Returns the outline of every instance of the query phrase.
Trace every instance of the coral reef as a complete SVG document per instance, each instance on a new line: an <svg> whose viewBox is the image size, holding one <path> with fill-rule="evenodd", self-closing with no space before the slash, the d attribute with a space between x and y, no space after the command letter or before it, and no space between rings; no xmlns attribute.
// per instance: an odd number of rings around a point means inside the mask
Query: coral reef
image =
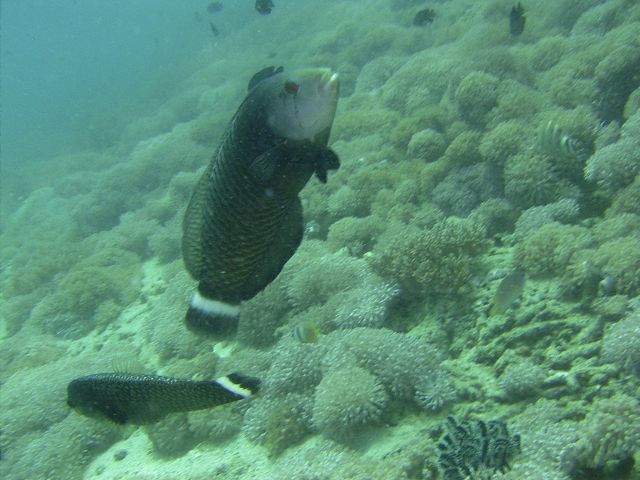
<svg viewBox="0 0 640 480"><path fill-rule="evenodd" d="M403 231L394 231L385 242L381 240L374 250L374 255L371 260L372 266L382 277L395 280L406 293L423 296L431 294L454 292L467 283L477 265L477 256L487 247L483 229L470 221L452 217L438 223L426 231L408 228Z"/></svg>
<svg viewBox="0 0 640 480"><path fill-rule="evenodd" d="M530 234L546 224L553 222L564 224L568 224L575 223L579 217L580 212L579 205L575 199L562 199L555 202L545 205L543 205L529 208L522 213L515 223L514 237L521 241L525 240Z"/></svg>
<svg viewBox="0 0 640 480"><path fill-rule="evenodd" d="M555 173L553 164L547 156L518 154L507 159L504 172L504 188L506 198L513 204L521 208L527 208L538 205L542 205L554 202L562 198L575 198L579 196L579 189Z"/></svg>
<svg viewBox="0 0 640 480"><path fill-rule="evenodd" d="M415 386L415 394L414 399L417 405L428 412L438 412L455 402L458 398L458 393L455 387L451 381L448 372L444 371L432 375L426 376L418 380Z"/></svg>
<svg viewBox="0 0 640 480"><path fill-rule="evenodd" d="M417 383L426 381L440 372L437 363L440 354L434 347L413 337L382 328L378 329L360 327L349 330L338 330L324 337L322 343L327 346L327 351L322 360L323 371L331 371L338 367L358 366L365 369L377 377L392 399L409 400L413 398Z"/></svg>
<svg viewBox="0 0 640 480"><path fill-rule="evenodd" d="M563 449L560 456L561 467L563 471L573 479L595 478L605 480L610 480L622 478L629 474L634 464L634 455L637 451L640 444L640 419L637 400L624 394L619 394L611 398L600 400L594 404L592 410L582 423L580 439Z"/></svg>
<svg viewBox="0 0 640 480"><path fill-rule="evenodd" d="M522 151L530 136L530 131L528 125L521 120L509 120L498 124L483 136L479 145L479 151L483 159L497 166L503 166L509 158L514 156Z"/></svg>
<svg viewBox="0 0 640 480"><path fill-rule="evenodd" d="M505 400L509 402L516 402L528 397L534 397L541 391L543 384L546 379L546 374L543 368L528 359L523 359L508 365L502 373L499 379L499 386L503 391Z"/></svg>
<svg viewBox="0 0 640 480"><path fill-rule="evenodd" d="M327 244L331 250L336 251L342 248L346 248L350 255L357 257L371 250L375 242L376 238L384 229L379 219L372 216L368 216L363 218L349 217L344 217L331 224L327 237Z"/></svg>
<svg viewBox="0 0 640 480"><path fill-rule="evenodd" d="M438 132L432 129L426 129L415 133L412 136L407 147L407 156L413 159L417 159L429 162L437 160L444 152L447 147L444 137Z"/></svg>
<svg viewBox="0 0 640 480"><path fill-rule="evenodd" d="M640 312L636 311L631 313L608 328L603 337L601 355L602 361L612 363L616 365L620 368L636 375L640 375Z"/></svg>
<svg viewBox="0 0 640 480"><path fill-rule="evenodd" d="M468 215L471 211L481 203L491 198L501 195L501 185L495 179L500 177L496 167L486 162L475 165L453 170L449 175L434 188L432 198L433 202L447 214L463 217Z"/></svg>
<svg viewBox="0 0 640 480"><path fill-rule="evenodd" d="M600 245L594 255L594 262L600 269L604 275L611 277L615 285L615 291L619 293L627 294L631 296L637 295L640 291L640 243L636 235L632 235L624 237L615 238Z"/></svg>
<svg viewBox="0 0 640 480"><path fill-rule="evenodd" d="M331 438L341 441L348 439L365 426L377 423L380 419L387 405L388 397L384 389L376 377L361 367L340 367L327 373L316 388L313 410L313 423L321 432Z"/></svg>
<svg viewBox="0 0 640 480"><path fill-rule="evenodd" d="M179 413L171 415L157 423L143 427L146 433L152 442L155 452L162 456L170 457L174 456L178 457L183 455L190 450L197 444L197 440L189 428L186 413Z"/></svg>
<svg viewBox="0 0 640 480"><path fill-rule="evenodd" d="M498 94L498 89L499 79L485 72L476 71L470 73L462 79L455 93L455 101L458 111L462 118L469 122L472 126L479 127L484 126L486 114L496 105Z"/></svg>
<svg viewBox="0 0 640 480"><path fill-rule="evenodd" d="M584 175L586 180L595 183L610 200L617 191L631 183L640 171L640 153L638 135L640 131L640 112L636 112L622 126L620 139L616 142L605 146L594 153L588 160L584 168Z"/></svg>
<svg viewBox="0 0 640 480"><path fill-rule="evenodd" d="M586 228L573 225L565 225L555 222L551 222L543 225L537 230L532 233L520 243L516 244L513 256L514 265L532 275L562 273L574 253L580 249L593 246L594 242L593 236Z"/></svg>

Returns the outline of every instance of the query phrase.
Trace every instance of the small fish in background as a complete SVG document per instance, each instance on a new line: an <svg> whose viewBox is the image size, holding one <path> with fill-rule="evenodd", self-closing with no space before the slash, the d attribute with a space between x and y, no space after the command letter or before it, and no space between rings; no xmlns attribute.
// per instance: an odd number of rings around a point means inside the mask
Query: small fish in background
<svg viewBox="0 0 640 480"><path fill-rule="evenodd" d="M210 2L207 7L207 12L211 14L213 14L219 12L223 9L223 3L219 1L213 1L215 2Z"/></svg>
<svg viewBox="0 0 640 480"><path fill-rule="evenodd" d="M292 332L294 338L302 343L317 343L320 334L320 330L314 323L310 322L303 322L295 326Z"/></svg>
<svg viewBox="0 0 640 480"><path fill-rule="evenodd" d="M267 15L270 14L274 6L272 0L256 0L255 4L255 8L259 13L263 15Z"/></svg>
<svg viewBox="0 0 640 480"><path fill-rule="evenodd" d="M236 372L212 381L202 381L153 375L112 372L85 376L72 380L67 387L67 404L83 415L94 418L106 418L118 424L147 424L157 422L170 413L183 412L209 408L247 398L256 393L260 386L260 380Z"/></svg>
<svg viewBox="0 0 640 480"><path fill-rule="evenodd" d="M219 31L215 25L210 21L209 22L210 29L212 33L216 38L218 36L220 32Z"/></svg>
<svg viewBox="0 0 640 480"><path fill-rule="evenodd" d="M413 19L413 26L424 26L433 23L435 17L435 13L432 9L426 8L417 12Z"/></svg>
<svg viewBox="0 0 640 480"><path fill-rule="evenodd" d="M522 294L526 277L524 271L517 270L504 277L498 286L493 299L492 306L489 313L489 317L506 312L511 306Z"/></svg>
<svg viewBox="0 0 640 480"><path fill-rule="evenodd" d="M520 2L519 2L513 6L511 10L509 19L510 31L511 36L518 36L522 34L524 30L526 18L525 14L525 10Z"/></svg>
<svg viewBox="0 0 640 480"><path fill-rule="evenodd" d="M573 158L582 158L589 155L582 146L570 136L564 132L560 126L553 121L549 121L541 130L539 136L539 143L543 151L549 155Z"/></svg>

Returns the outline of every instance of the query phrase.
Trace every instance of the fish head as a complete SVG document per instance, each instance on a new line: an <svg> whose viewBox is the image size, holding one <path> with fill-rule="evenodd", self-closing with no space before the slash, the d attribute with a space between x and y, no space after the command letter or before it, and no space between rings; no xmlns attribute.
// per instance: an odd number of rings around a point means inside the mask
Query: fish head
<svg viewBox="0 0 640 480"><path fill-rule="evenodd" d="M270 101L267 107L267 121L269 126L275 134L286 139L297 141L308 140L315 141L324 135L321 141L326 142L336 112L339 90L338 75L327 68L317 68L298 71L290 75L282 73L274 86L277 90L276 95L270 96Z"/></svg>

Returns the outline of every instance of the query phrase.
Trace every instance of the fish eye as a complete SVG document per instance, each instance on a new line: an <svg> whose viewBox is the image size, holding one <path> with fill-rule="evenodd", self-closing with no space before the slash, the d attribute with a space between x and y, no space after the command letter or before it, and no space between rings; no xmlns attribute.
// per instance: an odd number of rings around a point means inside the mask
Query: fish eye
<svg viewBox="0 0 640 480"><path fill-rule="evenodd" d="M284 91L290 94L295 94L298 92L299 88L299 84L296 83L292 81L286 81L284 85Z"/></svg>

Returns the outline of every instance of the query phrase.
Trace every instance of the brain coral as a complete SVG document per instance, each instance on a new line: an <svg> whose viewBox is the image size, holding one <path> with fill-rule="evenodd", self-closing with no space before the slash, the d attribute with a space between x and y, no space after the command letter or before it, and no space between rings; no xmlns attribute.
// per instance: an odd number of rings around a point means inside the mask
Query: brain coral
<svg viewBox="0 0 640 480"><path fill-rule="evenodd" d="M341 367L325 375L316 389L313 410L313 424L327 436L339 441L347 440L359 429L365 426L379 421L388 401L388 396L378 379L366 370L359 367Z"/></svg>

